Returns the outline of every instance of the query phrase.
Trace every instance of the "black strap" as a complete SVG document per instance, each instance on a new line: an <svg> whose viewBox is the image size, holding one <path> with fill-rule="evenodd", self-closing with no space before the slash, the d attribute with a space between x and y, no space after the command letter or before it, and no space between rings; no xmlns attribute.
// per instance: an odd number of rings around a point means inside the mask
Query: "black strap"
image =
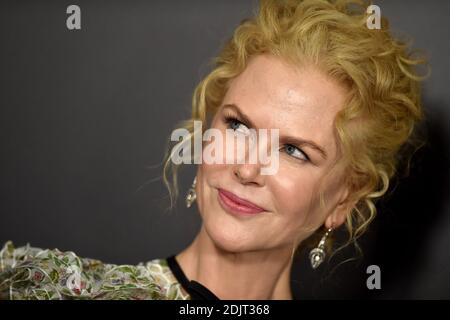
<svg viewBox="0 0 450 320"><path fill-rule="evenodd" d="M189 281L188 279L182 270L176 259L174 254L166 259L169 267L177 280L182 286L186 291L189 285Z"/></svg>
<svg viewBox="0 0 450 320"><path fill-rule="evenodd" d="M189 284L188 291L192 298L192 300L220 300L215 294L203 285L195 280L191 280Z"/></svg>
<svg viewBox="0 0 450 320"><path fill-rule="evenodd" d="M167 257L166 260L170 269L179 283L180 283L185 290L190 295L192 300L220 300L218 297L202 284L194 280L189 281L185 274L178 263L174 255Z"/></svg>

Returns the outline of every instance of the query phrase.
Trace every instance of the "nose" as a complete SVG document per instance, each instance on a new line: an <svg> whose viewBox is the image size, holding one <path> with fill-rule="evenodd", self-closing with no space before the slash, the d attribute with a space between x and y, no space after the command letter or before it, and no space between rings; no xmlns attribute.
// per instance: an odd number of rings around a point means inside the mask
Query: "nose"
<svg viewBox="0 0 450 320"><path fill-rule="evenodd" d="M265 185L264 184L264 176L260 174L261 166L258 164L250 164L246 163L244 164L237 164L233 166L233 170L234 176L240 183L245 184L261 186Z"/></svg>

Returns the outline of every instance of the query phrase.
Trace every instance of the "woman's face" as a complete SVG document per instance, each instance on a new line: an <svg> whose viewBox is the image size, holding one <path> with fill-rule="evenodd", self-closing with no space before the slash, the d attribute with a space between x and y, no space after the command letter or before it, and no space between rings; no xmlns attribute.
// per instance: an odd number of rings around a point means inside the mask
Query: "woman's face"
<svg viewBox="0 0 450 320"><path fill-rule="evenodd" d="M197 173L197 202L206 232L216 245L227 251L238 252L276 248L291 246L307 237L325 222L328 227L336 227L343 223L348 210L341 204L346 196L346 189L340 184L341 176L337 173L324 177L337 157L336 140L333 131L333 121L337 113L343 106L346 95L346 90L330 78L313 68L295 69L270 54L253 57L242 74L233 79L221 106L212 121L211 127L219 130L225 135L226 128L244 132L249 129L279 129L279 155L278 170L273 175L261 175L261 163L227 164L208 164L203 161ZM264 209L261 213L241 215L230 212L218 190L225 190ZM323 190L326 206L321 208L319 204L319 190ZM239 121L232 120L227 122L225 117L231 117ZM309 141L312 143L299 143L299 141ZM207 142L202 145L204 151Z"/></svg>

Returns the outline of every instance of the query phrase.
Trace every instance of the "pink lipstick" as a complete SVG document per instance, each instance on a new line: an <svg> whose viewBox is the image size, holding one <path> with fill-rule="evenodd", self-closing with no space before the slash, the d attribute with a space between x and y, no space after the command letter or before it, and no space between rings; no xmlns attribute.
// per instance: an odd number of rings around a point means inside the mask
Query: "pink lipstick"
<svg viewBox="0 0 450 320"><path fill-rule="evenodd" d="M265 209L258 206L247 200L241 198L230 192L223 189L218 189L218 194L219 202L223 209L230 213L234 214L243 215L254 215L266 211Z"/></svg>

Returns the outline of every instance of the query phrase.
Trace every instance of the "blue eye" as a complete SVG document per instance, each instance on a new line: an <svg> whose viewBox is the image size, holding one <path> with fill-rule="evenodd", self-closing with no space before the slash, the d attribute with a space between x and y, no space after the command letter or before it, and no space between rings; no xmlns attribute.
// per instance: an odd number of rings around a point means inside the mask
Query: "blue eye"
<svg viewBox="0 0 450 320"><path fill-rule="evenodd" d="M284 148L287 154L295 158L297 158L304 161L308 161L310 160L306 153L305 154L302 150L295 146L290 144L288 144L284 146Z"/></svg>
<svg viewBox="0 0 450 320"><path fill-rule="evenodd" d="M241 125L242 125L239 121L231 120L230 123L230 128L234 130L238 130Z"/></svg>
<svg viewBox="0 0 450 320"><path fill-rule="evenodd" d="M227 125L227 128L229 128L235 131L237 131L241 132L245 134L248 134L249 130L247 126L240 121L234 117L230 116L226 116L224 120Z"/></svg>

